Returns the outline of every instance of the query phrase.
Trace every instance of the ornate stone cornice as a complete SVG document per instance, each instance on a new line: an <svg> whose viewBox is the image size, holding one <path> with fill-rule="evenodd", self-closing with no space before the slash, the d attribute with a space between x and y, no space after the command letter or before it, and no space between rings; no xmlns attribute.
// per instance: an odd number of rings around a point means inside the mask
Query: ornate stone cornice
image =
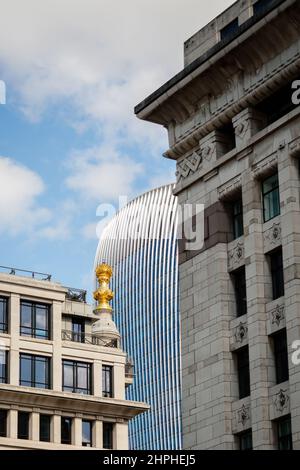
<svg viewBox="0 0 300 470"><path fill-rule="evenodd" d="M277 169L278 161L277 152L274 153L263 160L253 165L252 168L253 175L255 179L260 179L266 177Z"/></svg>
<svg viewBox="0 0 300 470"><path fill-rule="evenodd" d="M218 194L219 200L224 200L229 199L233 196L239 191L241 190L242 184L241 180L241 176L239 176L231 180L222 186L218 188Z"/></svg>
<svg viewBox="0 0 300 470"><path fill-rule="evenodd" d="M200 152L193 152L193 153L177 164L177 172L176 170L177 182L178 182L187 178L191 175L196 173L199 169L201 166L202 160L202 156Z"/></svg>

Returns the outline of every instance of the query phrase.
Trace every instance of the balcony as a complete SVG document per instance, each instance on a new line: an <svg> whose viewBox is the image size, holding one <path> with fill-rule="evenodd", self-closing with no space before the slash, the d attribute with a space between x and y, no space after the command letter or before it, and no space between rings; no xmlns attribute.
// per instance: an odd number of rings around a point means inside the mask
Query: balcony
<svg viewBox="0 0 300 470"><path fill-rule="evenodd" d="M117 340L106 341L98 337L91 334L83 333L79 333L68 330L62 330L62 340L84 344L94 345L98 346L114 348L118 348L118 344Z"/></svg>
<svg viewBox="0 0 300 470"><path fill-rule="evenodd" d="M27 270L16 268L14 267L0 266L0 272L5 273L11 275L16 275L30 277L33 279L39 280L46 281L50 282L52 277L50 274L43 273Z"/></svg>
<svg viewBox="0 0 300 470"><path fill-rule="evenodd" d="M69 290L68 291L66 295L67 300L73 301L86 303L86 301L87 291L85 290L67 287L65 288Z"/></svg>

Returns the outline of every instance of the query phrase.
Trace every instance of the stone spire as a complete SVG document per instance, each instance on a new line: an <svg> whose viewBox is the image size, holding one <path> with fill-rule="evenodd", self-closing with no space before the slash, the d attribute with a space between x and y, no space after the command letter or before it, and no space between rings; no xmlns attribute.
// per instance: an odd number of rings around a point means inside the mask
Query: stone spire
<svg viewBox="0 0 300 470"><path fill-rule="evenodd" d="M98 289L94 293L94 299L98 302L94 312L99 318L92 326L92 334L104 340L110 341L112 340L120 340L120 335L114 322L112 316L112 308L109 302L113 299L114 294L109 287L110 280L112 276L112 268L108 264L103 263L97 267L95 271L99 285Z"/></svg>

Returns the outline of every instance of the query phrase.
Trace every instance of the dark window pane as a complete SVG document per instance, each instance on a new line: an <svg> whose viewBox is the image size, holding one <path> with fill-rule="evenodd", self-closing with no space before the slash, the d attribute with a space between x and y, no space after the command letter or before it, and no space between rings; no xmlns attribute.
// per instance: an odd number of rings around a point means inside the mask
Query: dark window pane
<svg viewBox="0 0 300 470"><path fill-rule="evenodd" d="M19 412L18 415L18 438L21 439L29 439L29 424L30 414L27 412Z"/></svg>
<svg viewBox="0 0 300 470"><path fill-rule="evenodd" d="M236 308L237 317L239 317L247 313L247 301L246 280L245 267L242 268L232 273L232 277L234 285Z"/></svg>
<svg viewBox="0 0 300 470"><path fill-rule="evenodd" d="M103 423L103 448L106 449L113 449L113 424L111 423Z"/></svg>
<svg viewBox="0 0 300 470"><path fill-rule="evenodd" d="M275 359L276 377L276 383L279 384L288 380L289 378L288 354L287 337L286 330L284 330L274 335L273 334L274 350Z"/></svg>
<svg viewBox="0 0 300 470"><path fill-rule="evenodd" d="M236 18L223 28L220 32L221 40L225 39L234 35L234 34L238 29L239 25L238 23L238 19Z"/></svg>
<svg viewBox="0 0 300 470"><path fill-rule="evenodd" d="M7 411L5 410L0 410L0 437L6 437L7 435Z"/></svg>
<svg viewBox="0 0 300 470"><path fill-rule="evenodd" d="M7 333L8 331L8 299L4 297L0 297L0 332L3 333Z"/></svg>
<svg viewBox="0 0 300 470"><path fill-rule="evenodd" d="M102 391L103 397L113 397L113 368L112 366L104 365L102 368Z"/></svg>
<svg viewBox="0 0 300 470"><path fill-rule="evenodd" d="M239 435L239 449L242 450L252 450L253 446L252 441L252 432L253 431L249 430Z"/></svg>
<svg viewBox="0 0 300 470"><path fill-rule="evenodd" d="M51 416L49 415L40 415L40 441L46 442L50 442L51 428Z"/></svg>
<svg viewBox="0 0 300 470"><path fill-rule="evenodd" d="M277 421L278 437L278 449L281 450L293 450L292 433L291 424L291 420L290 416L284 418Z"/></svg>
<svg viewBox="0 0 300 470"><path fill-rule="evenodd" d="M284 296L284 277L283 268L282 249L277 250L270 255L271 267L272 286L273 300L275 300L283 296Z"/></svg>
<svg viewBox="0 0 300 470"><path fill-rule="evenodd" d="M82 421L82 446L88 447L92 447L92 422L90 421Z"/></svg>
<svg viewBox="0 0 300 470"><path fill-rule="evenodd" d="M0 350L0 383L7 383L8 379L8 366L7 368L8 362L8 352L3 350Z"/></svg>
<svg viewBox="0 0 300 470"><path fill-rule="evenodd" d="M237 357L238 376L239 388L239 398L241 399L246 397L250 395L250 382L249 359L249 352L247 347L243 348L236 353Z"/></svg>
<svg viewBox="0 0 300 470"><path fill-rule="evenodd" d="M241 237L244 233L243 218L243 210L242 199L239 199L232 204L232 215L233 233L234 239Z"/></svg>
<svg viewBox="0 0 300 470"><path fill-rule="evenodd" d="M254 15L261 13L267 10L268 6L272 3L273 0L259 0L253 5L253 9Z"/></svg>
<svg viewBox="0 0 300 470"><path fill-rule="evenodd" d="M262 184L263 200L264 222L266 222L271 219L279 215L280 213L280 205L279 188L278 173L265 180Z"/></svg>
<svg viewBox="0 0 300 470"><path fill-rule="evenodd" d="M64 444L71 444L72 442L72 418L62 417L61 420L61 443Z"/></svg>
<svg viewBox="0 0 300 470"><path fill-rule="evenodd" d="M76 319L73 318L72 321L72 340L76 342L80 342L84 343L85 337L84 339L85 329L85 324L84 320Z"/></svg>

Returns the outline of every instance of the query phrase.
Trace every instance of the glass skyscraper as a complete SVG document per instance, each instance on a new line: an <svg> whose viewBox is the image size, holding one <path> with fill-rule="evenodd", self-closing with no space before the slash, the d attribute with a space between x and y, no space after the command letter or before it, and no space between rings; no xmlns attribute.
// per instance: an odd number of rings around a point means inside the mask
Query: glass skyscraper
<svg viewBox="0 0 300 470"><path fill-rule="evenodd" d="M173 185L167 185L143 194L126 205L108 224L101 235L95 261L97 265L102 261L109 263L114 269L112 288L116 295L113 302L115 321L122 336L123 347L132 357L136 372L134 384L127 388L127 399L144 401L151 405L151 410L133 420L129 427L130 449L163 450L181 449L181 409L180 398L181 394L180 365L180 328L178 294L177 208L177 201L172 193Z"/></svg>

